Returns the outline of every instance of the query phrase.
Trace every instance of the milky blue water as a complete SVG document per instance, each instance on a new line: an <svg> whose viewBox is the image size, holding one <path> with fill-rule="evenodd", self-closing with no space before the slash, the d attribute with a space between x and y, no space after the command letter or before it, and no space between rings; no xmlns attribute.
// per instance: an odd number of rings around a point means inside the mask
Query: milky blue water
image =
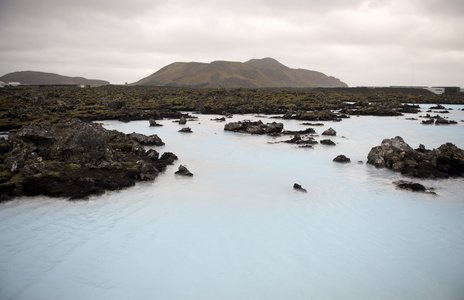
<svg viewBox="0 0 464 300"><path fill-rule="evenodd" d="M338 122L324 122L324 127L315 127L318 134L330 127L336 129L335 147L315 145L313 149L302 149L292 145L277 142L291 137L256 136L222 131L225 124L209 120L218 116L197 115L200 119L186 123L194 132L190 134L176 132L183 126L168 120L160 121L164 127L148 127L148 121L124 123L113 121L103 122L105 127L129 133L158 134L167 145L155 148L160 152L172 151L180 158L154 181L141 183L132 188L76 202L40 197L19 199L0 205L0 299L368 299L464 299L464 179L433 180L416 180L428 187L434 187L437 195L421 194L396 189L392 182L403 178L399 174L365 165L366 157L371 147L379 145L383 139L400 135L415 149L421 142L428 148L435 148L446 142L452 142L464 149L464 122L449 126L428 126L404 117L354 117ZM185 178L174 175L180 163L188 166L194 177ZM454 106L448 118L458 121L464 120L463 106ZM284 121L285 129L298 130L307 128L298 121ZM272 122L269 118L238 115L226 122L248 119ZM331 160L341 153L351 158L351 164L337 164ZM293 183L300 183L308 192L304 194L293 190Z"/></svg>

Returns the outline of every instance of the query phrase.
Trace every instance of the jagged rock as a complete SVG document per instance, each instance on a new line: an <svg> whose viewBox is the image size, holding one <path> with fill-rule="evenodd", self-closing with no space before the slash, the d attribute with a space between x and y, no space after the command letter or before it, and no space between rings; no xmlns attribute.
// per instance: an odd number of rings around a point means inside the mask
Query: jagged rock
<svg viewBox="0 0 464 300"><path fill-rule="evenodd" d="M274 122L272 123L267 125L266 130L265 130L267 134L279 133L282 132L284 126L283 123L280 123Z"/></svg>
<svg viewBox="0 0 464 300"><path fill-rule="evenodd" d="M283 129L283 124L274 122L270 124L263 124L262 120L256 121L252 121L246 120L244 121L232 122L225 124L224 129L225 131L229 131L245 133L256 134L273 134L281 132Z"/></svg>
<svg viewBox="0 0 464 300"><path fill-rule="evenodd" d="M97 166L102 161L109 161L111 162L115 160L115 154L112 148L109 144L109 133L100 124L88 123L76 119L69 121L65 121L55 124L44 122L37 124L33 124L23 127L19 131L10 133L9 140L15 146L6 161L7 166L13 167L14 162L22 166L27 155L33 152L39 156L51 160L65 161L69 163L78 163L90 166Z"/></svg>
<svg viewBox="0 0 464 300"><path fill-rule="evenodd" d="M308 191L305 189L300 185L296 183L294 183L293 188L297 191L305 193Z"/></svg>
<svg viewBox="0 0 464 300"><path fill-rule="evenodd" d="M336 131L332 128L330 128L326 130L321 134L324 135L334 136L336 135Z"/></svg>
<svg viewBox="0 0 464 300"><path fill-rule="evenodd" d="M141 144L142 145L151 146L149 145L162 146L166 144L155 134L147 136L145 135L133 132L134 133L129 134L128 137L133 140Z"/></svg>
<svg viewBox="0 0 464 300"><path fill-rule="evenodd" d="M437 117L435 121L435 125L442 125L457 124L457 122L453 120L448 120L444 118L440 117Z"/></svg>
<svg viewBox="0 0 464 300"><path fill-rule="evenodd" d="M159 127L164 125L158 123L156 123L158 122L154 119L149 119L150 128L151 127Z"/></svg>
<svg viewBox="0 0 464 300"><path fill-rule="evenodd" d="M160 160L166 161L168 164L172 164L174 161L178 159L178 158L174 153L170 152L164 152L161 157Z"/></svg>
<svg viewBox="0 0 464 300"><path fill-rule="evenodd" d="M131 136L114 130L110 131L103 128L100 124L88 123L76 119L69 121L64 121L54 124L44 122L28 125L15 132L10 133L8 141L0 141L0 153L5 159L0 178L0 201L6 200L19 196L25 196L44 195L54 197L67 197L71 199L85 198L90 195L103 193L107 190L113 190L128 187L141 180L152 180L171 163L178 157L171 153L165 153L158 159L159 154L153 149L146 151L138 141L142 139L141 135Z"/></svg>
<svg viewBox="0 0 464 300"><path fill-rule="evenodd" d="M182 125L186 124L187 120L184 116L181 116L179 120L179 124Z"/></svg>
<svg viewBox="0 0 464 300"><path fill-rule="evenodd" d="M333 159L334 162L343 163L347 163L351 162L350 158L349 158L344 155L339 155Z"/></svg>
<svg viewBox="0 0 464 300"><path fill-rule="evenodd" d="M320 142L320 144L332 146L333 146L337 145L331 140L329 139L326 139L318 141Z"/></svg>
<svg viewBox="0 0 464 300"><path fill-rule="evenodd" d="M193 172L192 174L184 165L180 165L178 169L179 170L175 172L176 175L189 176L193 176Z"/></svg>
<svg viewBox="0 0 464 300"><path fill-rule="evenodd" d="M189 133L192 133L192 131L190 127L186 127L181 129L177 132Z"/></svg>
<svg viewBox="0 0 464 300"><path fill-rule="evenodd" d="M404 175L413 177L424 178L446 178L450 176L464 176L464 151L451 143L442 144L438 149L428 150L421 144L417 150L412 149L401 137L398 136L392 139L384 139L380 146L373 147L368 154L368 159L367 163L371 164L379 168L385 167L394 171L400 172Z"/></svg>

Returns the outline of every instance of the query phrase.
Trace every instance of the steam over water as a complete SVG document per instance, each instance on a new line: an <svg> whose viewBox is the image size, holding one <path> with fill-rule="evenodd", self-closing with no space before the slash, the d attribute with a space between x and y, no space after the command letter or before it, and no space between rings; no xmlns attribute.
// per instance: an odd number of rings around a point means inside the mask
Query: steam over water
<svg viewBox="0 0 464 300"><path fill-rule="evenodd" d="M403 117L352 117L338 123L328 122L322 127L315 127L318 134L330 126L337 131L335 147L315 145L313 149L302 149L292 145L276 142L292 136L278 138L223 132L224 124L209 120L218 116L198 115L199 120L186 123L194 133L177 133L182 126L169 120L160 121L164 127L149 127L147 121L124 123L113 121L104 122L104 127L129 133L158 134L167 145L156 150L173 152L180 158L153 182L141 183L132 188L91 198L87 201L71 202L43 197L23 198L0 205L0 299L312 299L462 299L464 292L464 184L463 178L432 181L414 180L435 189L437 196L396 189L392 182L403 178L399 174L365 165L368 152L385 138L400 136L415 149L421 143L431 149L449 141L464 149L464 111L456 110L464 106L453 106L454 110L446 115L460 124L447 126L421 125L420 120L410 121ZM195 176L189 178L174 176L179 164L186 165ZM306 129L299 121L283 121L287 130ZM351 158L351 164L337 164L331 160L341 153ZM226 122L260 118L252 115L236 116ZM308 192L304 194L292 190L293 183L300 183ZM261 117L264 123L274 120Z"/></svg>

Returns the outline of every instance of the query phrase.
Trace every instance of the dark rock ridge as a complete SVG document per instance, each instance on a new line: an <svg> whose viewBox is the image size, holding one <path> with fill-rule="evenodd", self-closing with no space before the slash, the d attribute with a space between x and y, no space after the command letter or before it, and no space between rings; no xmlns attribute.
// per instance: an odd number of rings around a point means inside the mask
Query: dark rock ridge
<svg viewBox="0 0 464 300"><path fill-rule="evenodd" d="M245 121L232 122L225 124L224 129L225 131L229 131L245 133L256 134L270 134L281 133L283 129L283 124L275 122L268 124L264 124L261 120L255 121L243 120Z"/></svg>
<svg viewBox="0 0 464 300"><path fill-rule="evenodd" d="M411 148L401 137L397 137L383 140L380 146L373 147L370 151L367 158L367 163L371 164L379 168L387 168L400 173L406 176L422 178L428 178L432 179L464 176L464 151L451 143L445 143L436 149L428 150L422 145L415 149Z"/></svg>
<svg viewBox="0 0 464 300"><path fill-rule="evenodd" d="M121 132L105 130L100 124L83 122L77 119L52 124L45 122L27 125L16 131L11 131L8 140L0 140L0 154L3 159L0 165L0 200L5 200L20 196L44 195L54 197L64 197L74 199L84 198L93 194L101 194L108 190L115 190L134 185L136 181L147 180L153 180L162 171L177 158L174 154L167 152L160 156L155 149L145 150L144 145L150 146L165 145L157 135L147 136L135 133L127 135Z"/></svg>

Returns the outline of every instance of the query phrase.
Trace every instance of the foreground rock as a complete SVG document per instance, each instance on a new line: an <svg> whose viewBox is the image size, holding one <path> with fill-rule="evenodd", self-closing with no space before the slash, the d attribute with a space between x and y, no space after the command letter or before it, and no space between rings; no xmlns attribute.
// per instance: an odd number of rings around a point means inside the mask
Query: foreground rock
<svg viewBox="0 0 464 300"><path fill-rule="evenodd" d="M0 142L0 155L5 158L0 165L0 200L5 200L20 196L44 195L54 197L64 197L74 199L84 198L90 195L101 194L108 190L116 190L134 185L136 181L147 180L153 180L162 171L177 158L174 154L167 152L160 156L156 150L152 149L146 151L142 144L151 145L165 145L157 135L149 137L135 133L127 135L121 132L105 130L100 124L88 123L75 119L70 121L62 121L56 124L45 122L26 126L15 132L10 132L9 139Z"/></svg>
<svg viewBox="0 0 464 300"><path fill-rule="evenodd" d="M368 154L368 159L367 163L371 164L379 168L387 168L400 173L406 176L431 179L464 176L464 151L451 143L442 144L438 149L428 150L421 144L418 149L411 148L400 136L390 139L384 139L380 146L373 147Z"/></svg>

